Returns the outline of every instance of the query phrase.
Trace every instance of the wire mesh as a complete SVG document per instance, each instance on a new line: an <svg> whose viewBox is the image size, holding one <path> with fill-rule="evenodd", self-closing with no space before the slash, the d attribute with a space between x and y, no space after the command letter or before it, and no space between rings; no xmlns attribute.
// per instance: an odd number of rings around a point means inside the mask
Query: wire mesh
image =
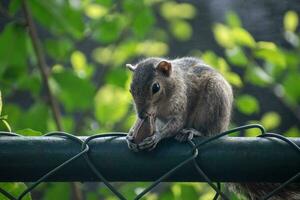
<svg viewBox="0 0 300 200"><path fill-rule="evenodd" d="M291 148L295 149L300 155L300 147L292 141L285 137L281 135L273 133L266 133L264 127L258 124L251 124L232 129L218 134L201 141L201 142L197 144L193 140L187 141L190 148L189 156L184 160L166 172L161 176L157 178L154 182L135 197L135 200L138 200L142 198L149 192L154 188L179 169L188 163L192 162L196 170L210 186L215 192L214 200L218 199L219 197L225 200L229 200L225 193L221 191L221 184L219 183L214 184L212 180L208 176L200 167L196 160L199 151L198 148L210 142L233 133L250 129L259 129L261 134L257 137L272 137L277 138L283 141L288 144ZM126 198L112 185L109 182L103 175L95 166L89 156L88 152L90 151L89 142L94 139L98 138L107 137L124 137L127 135L123 133L101 134L94 135L87 137L84 141L76 136L63 132L54 132L45 134L44 136L61 137L71 140L81 145L81 148L78 153L62 163L45 174L40 178L27 187L22 193L15 197L13 195L1 188L0 189L0 193L6 197L10 200L21 200L29 193L37 187L38 185L47 180L47 178L74 161L80 157L83 157L90 169L107 187L112 193L122 200L126 200ZM265 196L261 197L261 200L266 200L270 198L289 184L295 180L300 177L300 172L299 172L287 180ZM21 135L13 133L7 132L0 132L0 136L25 137Z"/></svg>

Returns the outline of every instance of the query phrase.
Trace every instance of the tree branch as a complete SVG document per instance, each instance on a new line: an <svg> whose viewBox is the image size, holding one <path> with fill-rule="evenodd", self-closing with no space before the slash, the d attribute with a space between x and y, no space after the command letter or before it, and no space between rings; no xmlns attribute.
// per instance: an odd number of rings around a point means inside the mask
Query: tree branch
<svg viewBox="0 0 300 200"><path fill-rule="evenodd" d="M58 131L63 131L63 128L61 122L61 114L58 103L57 102L54 97L50 88L49 81L49 73L48 69L49 69L46 62L44 53L35 26L30 12L27 4L26 0L22 0L22 8L24 12L26 23L28 27L29 31L29 33L36 56L38 63L38 67L39 67L43 82L44 85L49 99L50 107L52 111L53 117L55 121L56 126ZM78 183L74 182L71 185L71 186L75 200L82 200L83 198L82 192Z"/></svg>
<svg viewBox="0 0 300 200"><path fill-rule="evenodd" d="M55 122L56 126L59 131L63 130L61 122L61 116L59 108L57 103L51 91L49 84L48 76L49 78L48 66L47 66L43 50L41 46L41 43L38 36L35 25L34 25L32 17L27 4L26 0L22 0L22 7L24 12L25 18L29 31L29 33L32 43L36 56L38 63L38 67L39 67L43 82L44 85L48 96L50 105Z"/></svg>

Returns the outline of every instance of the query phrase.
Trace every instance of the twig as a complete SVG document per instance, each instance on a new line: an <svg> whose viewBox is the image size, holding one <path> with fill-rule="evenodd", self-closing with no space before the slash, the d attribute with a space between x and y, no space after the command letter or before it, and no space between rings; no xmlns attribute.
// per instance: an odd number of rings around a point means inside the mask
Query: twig
<svg viewBox="0 0 300 200"><path fill-rule="evenodd" d="M30 12L29 11L28 6L26 2L26 0L22 0L22 6L25 16L26 22L28 26L29 32L34 49L37 58L38 64L38 66L40 70L43 82L46 88L46 90L49 100L56 126L59 131L63 130L61 123L61 117L58 105L51 91L49 84L48 78L49 74L43 50L41 46L41 43L37 34L36 28L33 22L33 20Z"/></svg>
<svg viewBox="0 0 300 200"><path fill-rule="evenodd" d="M56 126L59 131L63 131L63 128L61 122L61 115L59 107L50 88L49 83L49 76L48 67L46 62L44 53L35 26L30 12L27 4L26 0L22 0L22 8L24 12L26 23L28 27L29 31L29 33L32 43L36 56L38 63L38 67L39 67L43 82L44 85L49 99L50 107L52 111L53 117L55 121ZM71 183L71 185L74 194L74 199L77 200L81 200L83 199L82 192L79 187L79 185L75 182Z"/></svg>

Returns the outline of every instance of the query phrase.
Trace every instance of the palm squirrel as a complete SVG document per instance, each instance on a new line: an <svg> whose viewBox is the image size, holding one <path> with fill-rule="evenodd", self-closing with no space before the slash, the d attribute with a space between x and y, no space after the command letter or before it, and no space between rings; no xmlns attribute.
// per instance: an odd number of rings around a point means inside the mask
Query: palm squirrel
<svg viewBox="0 0 300 200"><path fill-rule="evenodd" d="M233 94L231 86L220 73L199 59L191 57L187 57L171 60L153 57L142 60L135 65L128 64L126 65L133 73L133 79L130 87L130 91L133 97L136 111L138 116L137 121L130 130L126 138L129 148L134 151L145 150L151 150L155 148L159 141L165 138L172 137L180 141L186 141L193 138L193 136L211 136L227 130L230 121L233 99ZM271 191L271 188L275 188L276 184L228 184L236 191L243 191L249 199L256 200ZM137 144L134 139L135 128L141 124L141 120L150 116L155 119L153 135L145 138ZM282 199L280 194L271 197L271 199ZM300 198L294 198L285 196L285 199L300 199Z"/></svg>

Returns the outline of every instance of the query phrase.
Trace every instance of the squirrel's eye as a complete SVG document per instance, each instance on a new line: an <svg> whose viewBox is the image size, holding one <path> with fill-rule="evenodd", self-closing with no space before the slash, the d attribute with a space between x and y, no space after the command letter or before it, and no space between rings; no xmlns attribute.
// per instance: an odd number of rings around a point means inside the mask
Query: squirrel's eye
<svg viewBox="0 0 300 200"><path fill-rule="evenodd" d="M152 86L152 94L153 94L157 93L160 89L160 85L158 83L154 83Z"/></svg>

